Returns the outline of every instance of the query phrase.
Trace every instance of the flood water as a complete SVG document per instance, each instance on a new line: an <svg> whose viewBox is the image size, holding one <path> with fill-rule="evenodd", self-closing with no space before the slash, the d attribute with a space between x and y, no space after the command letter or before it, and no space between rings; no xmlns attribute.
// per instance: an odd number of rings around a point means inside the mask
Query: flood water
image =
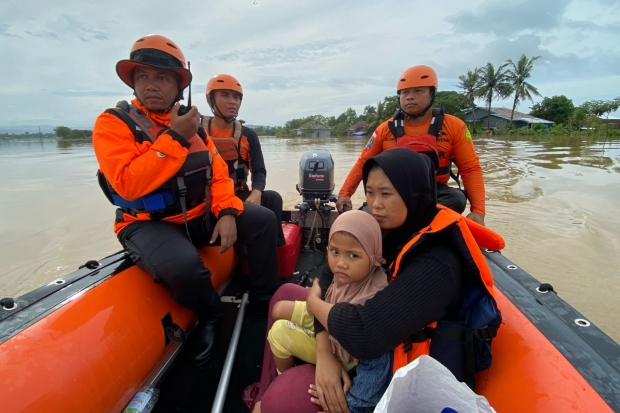
<svg viewBox="0 0 620 413"><path fill-rule="evenodd" d="M584 138L556 137L533 140L494 137L474 139L483 166L487 195L486 225L502 234L506 241L505 255L542 282L550 282L559 295L575 307L613 338L620 343L620 308L615 300L620 290L620 141L588 140ZM112 230L114 207L108 203L98 187L95 176L97 165L90 142L69 145L53 141L0 141L0 296L17 296L75 270L81 263L121 250ZM261 138L268 171L268 188L279 191L283 196L286 208L291 208L301 200L295 190L301 153L311 148L329 150L335 161L336 193L367 140L363 138L330 138L321 140L296 138ZM361 204L363 190L359 189L354 197L354 206Z"/></svg>

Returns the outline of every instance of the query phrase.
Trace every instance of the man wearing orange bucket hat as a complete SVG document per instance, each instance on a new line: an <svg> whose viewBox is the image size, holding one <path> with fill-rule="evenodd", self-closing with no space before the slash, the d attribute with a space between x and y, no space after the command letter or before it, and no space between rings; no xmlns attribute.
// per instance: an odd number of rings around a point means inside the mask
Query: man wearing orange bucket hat
<svg viewBox="0 0 620 413"><path fill-rule="evenodd" d="M435 164L438 202L443 205L462 214L469 199L471 207L467 217L484 226L485 204L485 191L481 167L473 144L471 135L465 123L457 117L444 113L442 109L431 109L438 86L438 78L436 73L430 66L418 65L406 69L398 79L396 89L399 100L399 107L394 116L378 126L348 175L339 193L337 208L341 213L345 204L352 207L350 199L362 179L362 166L366 160L390 148L403 147L428 155ZM458 175L454 175L451 170L452 161L456 165L462 178L465 191L446 185L451 176L458 182Z"/></svg>
<svg viewBox="0 0 620 413"><path fill-rule="evenodd" d="M250 302L257 306L266 305L278 285L278 270L276 246L276 229L279 224L271 211L258 205L244 204L235 196L227 165L199 124L200 115L196 107L183 107L179 103L192 77L181 49L172 40L160 35L146 35L137 40L131 49L129 59L118 61L116 71L121 80L133 89L135 97L130 103L123 101L99 115L93 129L93 146L99 165L98 181L107 198L117 207L114 229L120 241L136 264L150 274L156 282L162 284L178 303L193 310L199 318L192 358L197 365L205 363L212 353L217 323L222 315L220 299L211 282L211 271L204 264L196 247L220 242L220 254L237 242L247 247L251 279Z"/></svg>
<svg viewBox="0 0 620 413"><path fill-rule="evenodd" d="M201 124L215 144L220 154L228 165L230 175L235 183L236 195L245 202L263 206L273 211L277 219L281 222L282 208L282 198L278 192L271 190L265 190L267 173L260 142L255 131L245 126L236 119L243 99L243 90L241 85L235 77L227 74L217 74L208 81L206 89L206 99L212 111L214 116L202 116ZM282 226L278 228L278 245L283 245L285 241ZM247 182L249 173L251 173L252 185L250 190Z"/></svg>

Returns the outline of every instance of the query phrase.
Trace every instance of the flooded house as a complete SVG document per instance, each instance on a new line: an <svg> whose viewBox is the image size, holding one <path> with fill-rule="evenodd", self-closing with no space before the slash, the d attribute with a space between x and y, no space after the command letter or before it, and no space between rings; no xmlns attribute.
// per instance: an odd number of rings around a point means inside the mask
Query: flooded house
<svg viewBox="0 0 620 413"><path fill-rule="evenodd" d="M313 137L322 138L331 136L331 128L321 122L315 121L311 121L304 124L299 128L297 130L297 136L304 137Z"/></svg>
<svg viewBox="0 0 620 413"><path fill-rule="evenodd" d="M505 108L491 108L490 113L488 108L478 107L464 111L465 115L465 120L467 123L476 122L476 123L481 122L482 129L484 130L488 128L492 130L505 127L510 123L511 115L511 109ZM513 117L512 124L514 129L525 127L530 127L535 124L541 124L547 126L547 127L554 124L555 122L535 117L515 110Z"/></svg>

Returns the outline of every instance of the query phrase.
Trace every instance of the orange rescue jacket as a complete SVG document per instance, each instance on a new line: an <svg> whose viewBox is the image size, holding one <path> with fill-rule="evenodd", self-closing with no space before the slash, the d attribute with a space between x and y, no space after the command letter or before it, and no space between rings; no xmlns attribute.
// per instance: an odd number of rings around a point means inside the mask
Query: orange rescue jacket
<svg viewBox="0 0 620 413"><path fill-rule="evenodd" d="M430 224L418 232L401 250L391 267L391 281L398 276L402 261L416 246L423 241L426 235L442 231L456 224L467 248L469 257L463 261L467 263L473 262L476 268L470 268L472 274L479 274L480 281L495 304L493 276L480 249L482 247L494 250L502 250L505 244L501 236L493 231L466 218L459 214L438 204L439 212ZM394 371L406 365L421 355L428 355L430 350L431 338L421 342L402 344L395 349L393 367ZM437 322L433 322L426 329L433 329L437 326Z"/></svg>
<svg viewBox="0 0 620 413"><path fill-rule="evenodd" d="M467 196L471 204L471 211L485 214L485 190L481 167L468 129L463 121L453 115L445 114L444 119L437 142L437 149L439 157L439 167L443 173L436 178L439 183L446 183L450 176L445 172L445 168L453 158L463 180L464 186L467 192ZM353 195L362 179L362 166L366 160L388 149L397 147L397 142L388 125L395 119L391 118L378 126L349 173L340 191L338 196L349 196ZM433 118L432 115L427 122L419 125L404 124L404 134L410 137L419 137L427 134Z"/></svg>
<svg viewBox="0 0 620 413"><path fill-rule="evenodd" d="M247 182L251 161L249 156L250 152L250 146L248 140L242 133L243 127L240 121L234 120L232 131L225 131L214 128L211 124L214 116L203 116L201 120L201 125L208 133L223 159L226 161L229 171L229 175L235 183L237 189L248 190Z"/></svg>
<svg viewBox="0 0 620 413"><path fill-rule="evenodd" d="M208 137L204 141L196 134L185 145L168 132L169 128L170 114L150 112L135 98L131 103L151 122L160 130L150 134L156 137L155 141L137 139L126 123L114 114L107 111L98 116L93 129L93 146L101 171L117 194L130 201L150 194L163 187L186 166L190 154L206 150L211 154L210 210L217 218L223 210L235 210L239 215L243 210L243 204L234 194L233 184L228 175L228 168L224 160L219 156L214 144ZM154 219L149 212L132 214L121 210L117 215L114 229L117 234L127 225L134 221ZM206 213L206 203L204 197L202 202L187 208L187 221L197 218ZM183 212L175 215L165 216L161 219L182 225L185 220Z"/></svg>

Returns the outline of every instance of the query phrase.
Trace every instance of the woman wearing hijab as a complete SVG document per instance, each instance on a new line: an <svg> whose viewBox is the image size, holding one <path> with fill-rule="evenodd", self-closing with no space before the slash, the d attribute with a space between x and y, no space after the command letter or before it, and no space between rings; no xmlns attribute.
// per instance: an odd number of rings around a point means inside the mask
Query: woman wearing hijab
<svg viewBox="0 0 620 413"><path fill-rule="evenodd" d="M362 306L345 303L331 304L322 300L322 291L331 283L330 272L324 272L306 296L299 290L284 286L272 298L270 305L281 299L302 299L306 298L308 310L316 317L317 364L295 367L276 377L273 361L265 357L261 379L261 391L256 399L262 399L261 412L266 413L291 411L302 412L316 412L318 407L310 402L310 398L331 413L349 412L344 395L351 382L346 372L330 350L329 335L333 336L354 358L367 359L394 350L395 364L405 342L434 322L458 318L472 269L492 295L493 284L488 268L477 271L472 265L485 266L484 258L471 259L471 254L481 254L470 234L466 236L462 217L437 206L436 190L433 165L428 157L406 149L394 148L369 159L363 166L363 181L370 213L376 219L384 233L383 252L387 261L384 268L392 268L391 283ZM420 346L416 343L409 355L414 354ZM431 349L431 355L445 364ZM313 385L309 391L304 384Z"/></svg>

